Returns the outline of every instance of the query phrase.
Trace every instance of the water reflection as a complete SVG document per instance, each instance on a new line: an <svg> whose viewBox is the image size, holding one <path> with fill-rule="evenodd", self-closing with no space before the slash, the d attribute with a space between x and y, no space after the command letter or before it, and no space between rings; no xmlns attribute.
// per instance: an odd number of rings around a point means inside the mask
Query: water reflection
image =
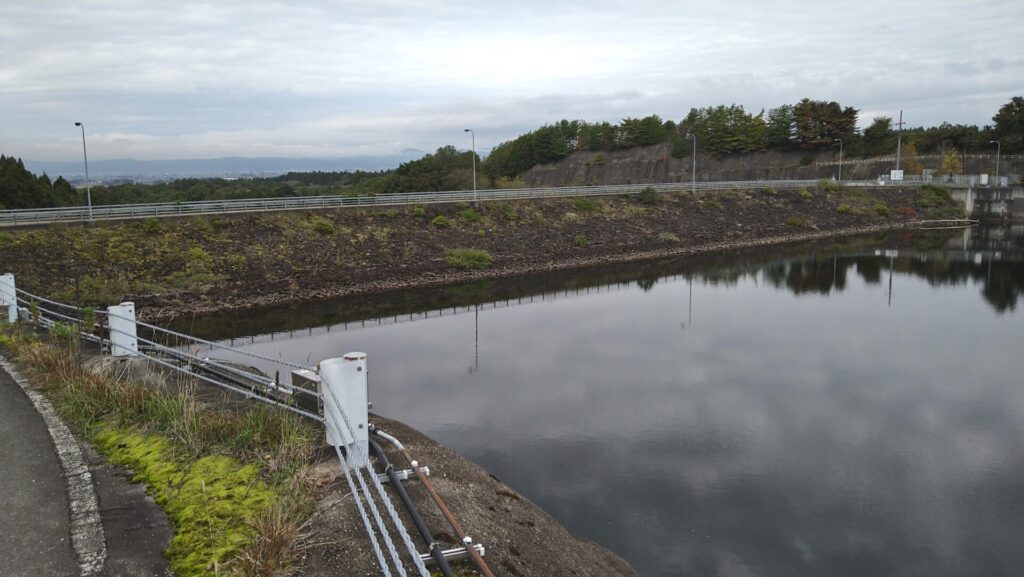
<svg viewBox="0 0 1024 577"><path fill-rule="evenodd" d="M381 413L408 422L470 457L537 502L577 534L603 544L626 558L645 577L688 575L988 575L1016 575L1024 560L1019 541L1024 531L1024 401L1017 348L1024 334L1016 308L1024 281L1018 237L983 234L948 232L799 247L788 253L747 253L731 261L717 255L704 262L647 263L633 273L601 268L592 279L567 275L559 288L540 295L494 299L497 283L475 304L440 293L444 305L403 312L413 320L367 327L319 322L333 329L252 339L252 350L297 359L324 359L352 349L370 353L372 398Z"/></svg>

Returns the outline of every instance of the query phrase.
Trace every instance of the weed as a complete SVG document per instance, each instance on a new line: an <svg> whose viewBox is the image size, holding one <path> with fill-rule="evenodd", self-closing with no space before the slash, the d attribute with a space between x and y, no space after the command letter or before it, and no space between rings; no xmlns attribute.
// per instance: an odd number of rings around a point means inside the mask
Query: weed
<svg viewBox="0 0 1024 577"><path fill-rule="evenodd" d="M443 215L438 215L430 222L433 226L444 229L452 227L452 221Z"/></svg>
<svg viewBox="0 0 1024 577"><path fill-rule="evenodd" d="M799 227L803 227L810 226L811 222L809 218L805 216L793 215L785 218L785 224L788 226Z"/></svg>
<svg viewBox="0 0 1024 577"><path fill-rule="evenodd" d="M813 199L813 195L810 191L806 189L803 189L799 191L799 195L803 200L808 201L812 200Z"/></svg>
<svg viewBox="0 0 1024 577"><path fill-rule="evenodd" d="M703 204L708 207L719 210L724 210L724 207L722 203L713 199L703 200Z"/></svg>
<svg viewBox="0 0 1024 577"><path fill-rule="evenodd" d="M421 205L414 205L410 210L411 215L416 218L424 218L426 214L425 208Z"/></svg>
<svg viewBox="0 0 1024 577"><path fill-rule="evenodd" d="M852 207L848 204L839 204L836 208L836 212L843 214L848 214L853 211Z"/></svg>
<svg viewBox="0 0 1024 577"><path fill-rule="evenodd" d="M586 197L577 197L573 199L573 204L576 210L586 213L597 211L598 206L597 202L590 198Z"/></svg>
<svg viewBox="0 0 1024 577"><path fill-rule="evenodd" d="M161 223L158 219L154 218L150 218L143 222L141 227L143 233L149 236L153 236L158 234L162 232L163 228Z"/></svg>
<svg viewBox="0 0 1024 577"><path fill-rule="evenodd" d="M762 192L766 194L773 195L777 194L777 190L773 187L768 186L770 187L763 187Z"/></svg>
<svg viewBox="0 0 1024 577"><path fill-rule="evenodd" d="M77 336L77 330L75 325L61 322L56 322L49 327L48 332L53 338L65 341L70 341L72 336Z"/></svg>
<svg viewBox="0 0 1024 577"><path fill-rule="evenodd" d="M674 233L668 232L660 232L657 236L658 240L663 241L669 241L676 242L680 240Z"/></svg>
<svg viewBox="0 0 1024 577"><path fill-rule="evenodd" d="M322 235L327 236L335 233L335 226L332 220L321 217L317 217L312 220L312 224L313 230Z"/></svg>
<svg viewBox="0 0 1024 577"><path fill-rule="evenodd" d="M817 189L824 190L830 192L841 192L844 188L842 184L838 182L827 179L823 179L818 182Z"/></svg>
<svg viewBox="0 0 1024 577"><path fill-rule="evenodd" d="M637 200L642 204L651 205L657 204L660 200L660 195L653 187L647 187L637 194Z"/></svg>
<svg viewBox="0 0 1024 577"><path fill-rule="evenodd" d="M223 217L215 216L210 219L210 223L211 227L215 230L223 230L228 229L231 225L231 221Z"/></svg>
<svg viewBox="0 0 1024 577"><path fill-rule="evenodd" d="M898 212L903 217L909 219L916 219L918 215L916 210L914 208L905 206L900 208Z"/></svg>
<svg viewBox="0 0 1024 577"><path fill-rule="evenodd" d="M486 250L466 248L458 248L454 249L448 249L445 254L446 261L453 267L464 269L484 269L490 267L494 259Z"/></svg>
<svg viewBox="0 0 1024 577"><path fill-rule="evenodd" d="M881 203L878 203L873 206L873 211L878 215L883 217L887 217L890 213L890 209L886 205Z"/></svg>
<svg viewBox="0 0 1024 577"><path fill-rule="evenodd" d="M458 211L457 216L461 219L467 222L478 222L481 218L480 214L471 208L466 208Z"/></svg>
<svg viewBox="0 0 1024 577"><path fill-rule="evenodd" d="M589 245L589 241L587 237L583 234L577 234L574 239L574 244L579 247L585 247Z"/></svg>
<svg viewBox="0 0 1024 577"><path fill-rule="evenodd" d="M398 209L389 209L380 213L380 216L387 219L392 219L397 218L398 214Z"/></svg>

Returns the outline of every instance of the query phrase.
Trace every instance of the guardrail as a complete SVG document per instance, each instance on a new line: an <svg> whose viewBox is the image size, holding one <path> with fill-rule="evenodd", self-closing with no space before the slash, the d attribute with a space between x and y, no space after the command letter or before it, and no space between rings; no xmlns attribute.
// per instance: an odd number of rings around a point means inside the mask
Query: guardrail
<svg viewBox="0 0 1024 577"><path fill-rule="evenodd" d="M118 357L142 357L153 363L201 381L312 419L324 424L327 443L335 450L381 570L388 577L394 572L401 577L411 574L430 577L425 561L432 555L419 553L369 459L366 354L350 353L338 358L324 360L315 368L201 339L136 320L133 303L127 302L100 310L88 309L42 297L17 288L13 273L0 274L0 322L27 321L49 330L99 344L102 351ZM294 369L292 384L286 384L243 365L198 355L198 349L207 347L244 358L257 359ZM446 551L445 555L460 556L468 553L467 547L480 547L467 541L464 547ZM295 400L301 394L314 398L313 408L303 408ZM316 391L296 385L296 381L315 384ZM407 558L411 561L412 569L407 571Z"/></svg>
<svg viewBox="0 0 1024 577"><path fill-rule="evenodd" d="M441 203L534 199L582 196L598 196L638 194L649 188L664 194L692 191L706 192L764 188L787 189L814 186L820 180L786 180L762 181L725 181L717 182L641 184L596 186L470 190L439 192L422 192L369 196L323 196L136 204L108 205L93 205L92 220L114 220L180 217L180 216L358 207L376 207ZM10 226L89 221L89 210L86 206L33 209L0 210L0 226Z"/></svg>

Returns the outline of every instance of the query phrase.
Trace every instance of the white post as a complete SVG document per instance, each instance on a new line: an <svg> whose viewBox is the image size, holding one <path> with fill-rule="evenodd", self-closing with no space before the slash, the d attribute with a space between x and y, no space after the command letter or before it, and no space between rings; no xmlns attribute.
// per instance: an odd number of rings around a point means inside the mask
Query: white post
<svg viewBox="0 0 1024 577"><path fill-rule="evenodd" d="M138 354L138 343L136 335L135 310L133 302L124 302L120 304L108 307L108 323L110 330L111 352L112 356L134 356Z"/></svg>
<svg viewBox="0 0 1024 577"><path fill-rule="evenodd" d="M6 273L0 277L0 305L7 307L7 322L12 324L17 322L18 317L17 296L15 280L13 273Z"/></svg>
<svg viewBox="0 0 1024 577"><path fill-rule="evenodd" d="M366 353L350 352L339 358L328 359L320 362L320 371L323 388L324 415L327 422L327 441L330 445L343 448L350 463L356 467L368 466L368 415L367 370ZM339 411L344 411L344 417Z"/></svg>

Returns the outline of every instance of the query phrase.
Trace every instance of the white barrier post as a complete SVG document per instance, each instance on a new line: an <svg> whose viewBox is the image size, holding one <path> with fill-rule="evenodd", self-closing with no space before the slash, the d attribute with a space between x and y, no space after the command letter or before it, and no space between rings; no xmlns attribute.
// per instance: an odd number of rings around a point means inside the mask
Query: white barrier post
<svg viewBox="0 0 1024 577"><path fill-rule="evenodd" d="M350 352L340 358L326 359L319 364L323 388L324 415L327 422L327 442L332 446L344 448L348 460L355 467L362 467L368 465L368 415L367 370L366 353ZM351 427L350 431L345 418L336 411L342 410Z"/></svg>
<svg viewBox="0 0 1024 577"><path fill-rule="evenodd" d="M138 343L136 335L135 310L133 302L124 302L120 304L108 307L108 322L110 330L111 352L112 356L134 356L138 354Z"/></svg>
<svg viewBox="0 0 1024 577"><path fill-rule="evenodd" d="M15 284L15 279L13 273L6 273L0 276L0 305L7 307L7 322L12 324L17 322L18 318L17 296Z"/></svg>

